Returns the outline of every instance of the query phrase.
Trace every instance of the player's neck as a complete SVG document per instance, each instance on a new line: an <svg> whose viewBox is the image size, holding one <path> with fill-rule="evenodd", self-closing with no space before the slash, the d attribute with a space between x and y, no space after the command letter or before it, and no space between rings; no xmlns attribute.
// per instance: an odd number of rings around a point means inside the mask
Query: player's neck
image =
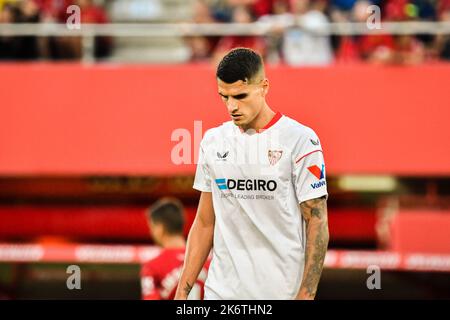
<svg viewBox="0 0 450 320"><path fill-rule="evenodd" d="M167 249L171 249L184 248L186 245L185 239L181 236L167 236L161 241L162 247L166 248Z"/></svg>
<svg viewBox="0 0 450 320"><path fill-rule="evenodd" d="M242 126L241 128L245 131L252 129L258 132L260 130L266 127L270 122L276 114L266 103L265 105L261 111L255 119L250 123L246 126Z"/></svg>

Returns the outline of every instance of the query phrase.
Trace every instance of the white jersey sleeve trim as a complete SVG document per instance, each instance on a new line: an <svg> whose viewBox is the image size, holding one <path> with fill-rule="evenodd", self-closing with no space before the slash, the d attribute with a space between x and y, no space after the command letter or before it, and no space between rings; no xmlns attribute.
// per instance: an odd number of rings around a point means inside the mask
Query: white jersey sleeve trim
<svg viewBox="0 0 450 320"><path fill-rule="evenodd" d="M212 192L212 191L211 187L197 183L194 183L193 188L193 189L203 192Z"/></svg>

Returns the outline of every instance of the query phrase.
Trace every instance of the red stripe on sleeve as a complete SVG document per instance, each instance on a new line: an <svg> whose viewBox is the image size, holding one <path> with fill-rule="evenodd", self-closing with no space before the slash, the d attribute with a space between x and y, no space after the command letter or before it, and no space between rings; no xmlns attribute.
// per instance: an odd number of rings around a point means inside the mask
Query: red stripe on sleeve
<svg viewBox="0 0 450 320"><path fill-rule="evenodd" d="M315 150L313 151L312 151L302 156L302 157L295 161L295 165L296 164L302 160L302 159L311 154L317 152L322 152L322 150Z"/></svg>

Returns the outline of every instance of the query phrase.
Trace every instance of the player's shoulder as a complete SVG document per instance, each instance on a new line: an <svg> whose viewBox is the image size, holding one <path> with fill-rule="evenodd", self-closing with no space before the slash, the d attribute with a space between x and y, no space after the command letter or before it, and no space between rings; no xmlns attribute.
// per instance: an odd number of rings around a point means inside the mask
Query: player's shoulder
<svg viewBox="0 0 450 320"><path fill-rule="evenodd" d="M140 253L141 260L143 261L142 265L145 266L150 267L153 265L158 263L164 253L164 249L157 247L153 247L146 249L148 248L143 249Z"/></svg>
<svg viewBox="0 0 450 320"><path fill-rule="evenodd" d="M164 249L160 248L160 249L154 252L153 255L142 258L145 259L141 267L145 270L151 270L156 271L162 269L169 263L183 262L184 260L185 249L179 248L181 249Z"/></svg>
<svg viewBox="0 0 450 320"><path fill-rule="evenodd" d="M316 141L318 140L318 136L312 128L301 123L296 120L284 115L283 118L282 133L284 141L289 141L293 143L306 142L310 139Z"/></svg>

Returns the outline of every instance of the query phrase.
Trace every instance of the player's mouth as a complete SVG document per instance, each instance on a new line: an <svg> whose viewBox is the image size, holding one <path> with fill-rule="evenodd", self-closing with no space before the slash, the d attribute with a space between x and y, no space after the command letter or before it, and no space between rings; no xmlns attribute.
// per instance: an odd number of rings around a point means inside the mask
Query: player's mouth
<svg viewBox="0 0 450 320"><path fill-rule="evenodd" d="M231 116L233 120L239 120L242 116L243 115L237 114L232 114Z"/></svg>

